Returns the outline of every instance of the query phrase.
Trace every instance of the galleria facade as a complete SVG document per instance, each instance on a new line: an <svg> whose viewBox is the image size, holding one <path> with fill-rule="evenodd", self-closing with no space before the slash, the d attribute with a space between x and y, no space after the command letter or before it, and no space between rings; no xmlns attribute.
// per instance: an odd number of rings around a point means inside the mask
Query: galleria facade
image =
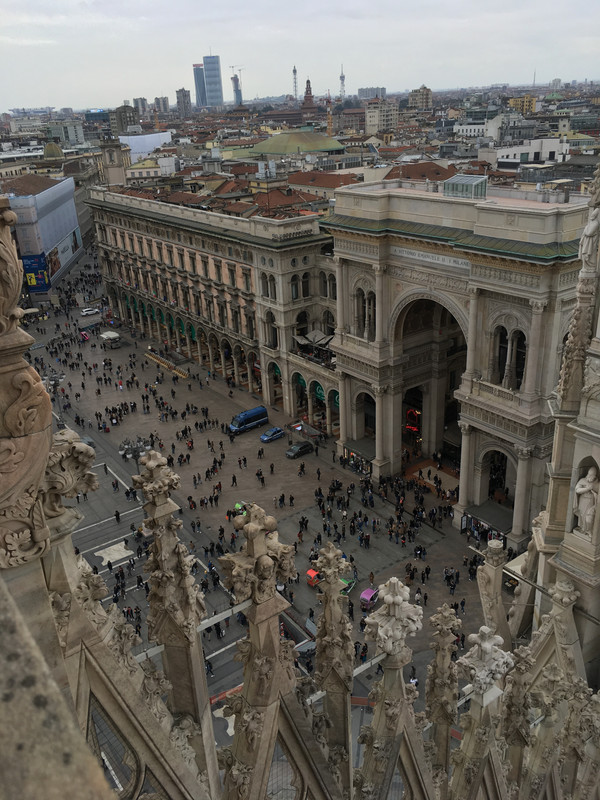
<svg viewBox="0 0 600 800"><path fill-rule="evenodd" d="M455 525L466 513L483 519L501 509L505 521L489 522L508 533L508 543L521 550L529 537L530 521L541 511L548 493L547 463L551 455L554 425L548 402L557 384L579 270L578 243L588 212L587 205L542 202L517 192L496 190L484 199L457 194L455 185L436 192L396 180L343 188L336 193L335 210L328 217L300 216L292 219L236 218L100 189L91 192L101 265L114 314L179 353L236 382L266 404L274 405L337 440L338 453L377 477L401 472L405 451L439 455L461 475ZM505 499L494 509L488 499Z"/></svg>

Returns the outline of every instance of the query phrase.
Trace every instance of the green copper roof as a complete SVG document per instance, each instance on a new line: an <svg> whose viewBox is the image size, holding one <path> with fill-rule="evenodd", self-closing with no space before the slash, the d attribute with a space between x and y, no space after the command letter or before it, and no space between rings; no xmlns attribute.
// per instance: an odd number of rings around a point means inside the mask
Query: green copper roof
<svg viewBox="0 0 600 800"><path fill-rule="evenodd" d="M470 231L448 226L434 225L395 219L371 220L335 214L321 220L321 227L326 229L351 230L378 235L401 235L432 240L443 241L459 249L487 252L542 262L577 258L579 239L567 242L542 244L518 241L510 239L476 235Z"/></svg>
<svg viewBox="0 0 600 800"><path fill-rule="evenodd" d="M330 137L316 133L304 131L292 131L275 135L257 145L252 149L252 153L257 154L288 155L304 152L317 152L344 151L344 146L340 142Z"/></svg>

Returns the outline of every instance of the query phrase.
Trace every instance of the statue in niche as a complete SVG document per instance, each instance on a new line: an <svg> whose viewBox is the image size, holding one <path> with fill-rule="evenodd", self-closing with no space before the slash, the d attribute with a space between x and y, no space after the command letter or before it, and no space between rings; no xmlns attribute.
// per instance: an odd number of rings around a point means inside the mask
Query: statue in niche
<svg viewBox="0 0 600 800"><path fill-rule="evenodd" d="M586 475L580 478L575 487L575 494L573 506L573 510L578 520L578 525L574 528L587 536L591 536L596 510L600 485L597 468L592 465L587 471Z"/></svg>

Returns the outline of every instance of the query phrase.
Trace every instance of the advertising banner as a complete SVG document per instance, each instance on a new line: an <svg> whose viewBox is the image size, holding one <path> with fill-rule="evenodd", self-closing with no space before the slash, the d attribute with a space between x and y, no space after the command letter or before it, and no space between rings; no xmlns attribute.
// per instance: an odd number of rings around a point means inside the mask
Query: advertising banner
<svg viewBox="0 0 600 800"><path fill-rule="evenodd" d="M30 293L42 293L50 291L51 282L45 255L43 253L38 255L30 255L22 257L23 266L27 282L28 288Z"/></svg>
<svg viewBox="0 0 600 800"><path fill-rule="evenodd" d="M78 227L67 236L55 247L47 254L47 260L50 276L54 276L60 270L65 267L72 261L79 250L82 246L82 241L79 227Z"/></svg>

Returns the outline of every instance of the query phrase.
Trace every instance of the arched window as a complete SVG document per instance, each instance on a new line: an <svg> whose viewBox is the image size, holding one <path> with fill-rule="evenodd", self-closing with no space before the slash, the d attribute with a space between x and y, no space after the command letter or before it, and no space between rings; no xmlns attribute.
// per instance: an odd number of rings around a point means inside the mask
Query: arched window
<svg viewBox="0 0 600 800"><path fill-rule="evenodd" d="M328 289L327 276L322 270L319 274L319 292L321 297L328 297Z"/></svg>
<svg viewBox="0 0 600 800"><path fill-rule="evenodd" d="M512 388L520 389L523 380L526 360L526 339L524 333L520 331L516 331L513 335L514 361L515 384Z"/></svg>
<svg viewBox="0 0 600 800"><path fill-rule="evenodd" d="M375 293L371 291L367 293L366 302L366 318L365 322L366 332L365 330L366 337L369 341L373 341L375 338L376 316L376 302Z"/></svg>
<svg viewBox="0 0 600 800"><path fill-rule="evenodd" d="M299 279L297 275L293 275L291 279L291 299L296 301L299 297Z"/></svg>
<svg viewBox="0 0 600 800"><path fill-rule="evenodd" d="M267 346L273 349L278 349L278 332L274 315L271 311L268 311L266 317L266 338Z"/></svg>
<svg viewBox="0 0 600 800"><path fill-rule="evenodd" d="M308 332L309 328L308 320L308 316L306 311L302 311L297 315L296 320L296 334L302 336L306 336Z"/></svg>
<svg viewBox="0 0 600 800"><path fill-rule="evenodd" d="M305 272L302 276L302 298L306 298L310 296L310 277L308 272Z"/></svg>
<svg viewBox="0 0 600 800"><path fill-rule="evenodd" d="M330 310L326 310L323 315L323 332L328 335L333 335L335 331L335 319L333 314Z"/></svg>
<svg viewBox="0 0 600 800"><path fill-rule="evenodd" d="M337 283L336 278L334 274L330 274L328 278L328 295L330 299L337 299Z"/></svg>
<svg viewBox="0 0 600 800"><path fill-rule="evenodd" d="M261 274L261 294L264 298L269 296L269 289L267 276L263 271Z"/></svg>
<svg viewBox="0 0 600 800"><path fill-rule="evenodd" d="M358 337L363 337L365 330L366 302L364 291L362 289L358 289L355 296L355 302L356 308L355 312L356 324L356 328L355 335Z"/></svg>
<svg viewBox="0 0 600 800"><path fill-rule="evenodd" d="M272 300L276 300L277 298L276 285L274 276L270 275L268 280L269 284L269 296Z"/></svg>

